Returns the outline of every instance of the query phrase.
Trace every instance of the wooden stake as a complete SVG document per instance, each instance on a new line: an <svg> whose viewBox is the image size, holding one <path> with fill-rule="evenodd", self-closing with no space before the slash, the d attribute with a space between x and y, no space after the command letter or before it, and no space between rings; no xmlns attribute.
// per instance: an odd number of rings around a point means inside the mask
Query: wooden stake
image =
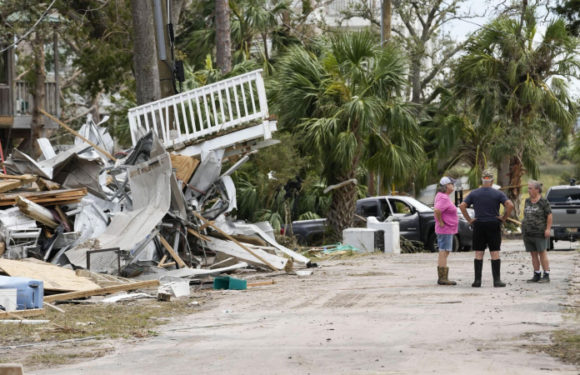
<svg viewBox="0 0 580 375"><path fill-rule="evenodd" d="M105 150L86 138L76 131L55 117L48 113L42 109L39 109L39 112L46 116L74 135L78 137L90 145L98 151L108 157L110 160L117 161L115 157Z"/></svg>
<svg viewBox="0 0 580 375"><path fill-rule="evenodd" d="M181 268L187 268L186 264L179 256L174 250L168 242L160 235L159 237L160 241L172 257L177 263Z"/></svg>
<svg viewBox="0 0 580 375"><path fill-rule="evenodd" d="M268 280L270 281L257 282L253 283L249 283L248 282L247 287L251 287L262 286L275 284L275 281L273 280Z"/></svg>
<svg viewBox="0 0 580 375"><path fill-rule="evenodd" d="M226 237L228 239L233 242L246 251L262 262L273 270L278 272L278 269L271 264L255 253L250 249L234 238L220 229L212 223L206 219L197 212L193 210L193 214L205 223L206 225L211 227L219 233Z"/></svg>

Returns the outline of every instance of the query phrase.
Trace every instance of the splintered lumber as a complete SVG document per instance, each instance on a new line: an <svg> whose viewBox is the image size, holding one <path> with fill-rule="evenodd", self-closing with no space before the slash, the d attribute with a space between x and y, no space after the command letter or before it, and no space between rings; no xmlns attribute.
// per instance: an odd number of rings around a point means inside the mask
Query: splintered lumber
<svg viewBox="0 0 580 375"><path fill-rule="evenodd" d="M206 219L200 214L193 210L193 214L199 219L207 225L211 227L219 233L224 236L244 250L246 251L273 270L275 271L280 269L274 266L259 255L258 255L256 251L253 251L231 236L223 231L218 227L214 224Z"/></svg>
<svg viewBox="0 0 580 375"><path fill-rule="evenodd" d="M11 318L15 318L20 319L26 317L32 317L37 316L44 315L45 312L44 309L27 309L29 310L24 310L8 311L10 312L4 311L0 311L0 319Z"/></svg>
<svg viewBox="0 0 580 375"><path fill-rule="evenodd" d="M177 263L181 268L186 268L187 266L185 263L179 256L167 241L161 236L159 236L159 238L162 244L172 257Z"/></svg>
<svg viewBox="0 0 580 375"><path fill-rule="evenodd" d="M88 297L93 296L110 294L122 291L127 291L145 288L155 287L160 285L159 280L151 280L145 281L131 283L115 286L108 287L85 291L65 293L50 295L44 297L44 301L49 303L57 301L61 301Z"/></svg>
<svg viewBox="0 0 580 375"><path fill-rule="evenodd" d="M176 169L176 177L177 179L186 183L191 179L191 177L198 166L200 162L195 157L174 154L170 154L171 162L173 168Z"/></svg>
<svg viewBox="0 0 580 375"><path fill-rule="evenodd" d="M8 206L16 204L16 199L18 196L26 198L34 203L50 205L59 204L72 203L79 202L83 197L87 195L87 188L79 188L77 189L67 189L36 192L23 192L7 194L0 194L0 206Z"/></svg>
<svg viewBox="0 0 580 375"><path fill-rule="evenodd" d="M33 175L29 174L19 175L12 175L4 174L0 173L0 179L4 179L17 180L23 181L25 183L29 183L37 181L37 177Z"/></svg>
<svg viewBox="0 0 580 375"><path fill-rule="evenodd" d="M21 180L11 179L3 179L5 180L0 180L0 193L2 193L13 190L22 186L26 183Z"/></svg>
<svg viewBox="0 0 580 375"><path fill-rule="evenodd" d="M27 216L51 228L57 228L58 224L53 218L52 212L46 208L35 203L25 198L18 196L16 199L16 203L21 212Z"/></svg>
<svg viewBox="0 0 580 375"><path fill-rule="evenodd" d="M289 259L270 254L260 249L255 248L249 249L251 245L247 246L243 245L241 246L236 242L218 239L213 237L206 244L209 249L215 252L222 253L240 260L262 268L266 267L275 271L284 270L289 262Z"/></svg>
<svg viewBox="0 0 580 375"><path fill-rule="evenodd" d="M208 237L190 228L187 228L188 233L189 233L193 235L201 240L206 241L210 240L209 239Z"/></svg>
<svg viewBox="0 0 580 375"><path fill-rule="evenodd" d="M45 291L81 291L99 288L99 285L84 277L77 276L75 271L40 261L23 261L4 259L0 259L0 269L9 276L29 278L43 281Z"/></svg>
<svg viewBox="0 0 580 375"><path fill-rule="evenodd" d="M66 124L42 109L39 109L39 112L46 116L74 135L90 145L94 148L99 152L106 156L113 161L117 161L117 159L107 151L94 143L67 125Z"/></svg>
<svg viewBox="0 0 580 375"><path fill-rule="evenodd" d="M43 178L38 178L37 182L36 180L38 187L39 185L40 190L44 191L57 190L61 188L60 184L57 183Z"/></svg>

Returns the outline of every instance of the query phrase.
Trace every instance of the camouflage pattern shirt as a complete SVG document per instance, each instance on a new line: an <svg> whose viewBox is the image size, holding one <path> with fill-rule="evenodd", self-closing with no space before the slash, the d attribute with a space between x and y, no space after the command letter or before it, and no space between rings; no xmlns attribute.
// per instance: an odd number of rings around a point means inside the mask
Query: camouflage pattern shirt
<svg viewBox="0 0 580 375"><path fill-rule="evenodd" d="M530 198L525 199L524 218L522 225L522 231L525 236L529 237L544 238L544 233L546 228L548 215L551 214L551 209L549 203L545 198L541 197L536 203L532 203Z"/></svg>

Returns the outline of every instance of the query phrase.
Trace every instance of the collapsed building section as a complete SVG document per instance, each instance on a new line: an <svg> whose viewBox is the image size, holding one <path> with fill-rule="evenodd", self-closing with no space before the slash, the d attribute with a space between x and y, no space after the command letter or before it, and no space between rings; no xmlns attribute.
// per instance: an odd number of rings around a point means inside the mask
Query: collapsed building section
<svg viewBox="0 0 580 375"><path fill-rule="evenodd" d="M258 70L131 109L128 113L133 147L121 156L113 155L113 142L105 128L94 123L91 117L76 135L75 144L68 149L57 153L47 139L38 140L44 156L39 161L16 149L4 164L7 173L0 175L0 234L4 245L0 249L4 258L12 259L33 258L70 268L130 277L145 273L151 278L158 278L166 274L182 277L205 277L241 267L251 267L276 271L308 266L309 259L277 243L269 223L250 224L236 221L230 214L236 209L236 189L231 176L256 150L277 143L271 136L276 130L276 122L270 120L262 75ZM223 171L225 162L232 166Z"/></svg>

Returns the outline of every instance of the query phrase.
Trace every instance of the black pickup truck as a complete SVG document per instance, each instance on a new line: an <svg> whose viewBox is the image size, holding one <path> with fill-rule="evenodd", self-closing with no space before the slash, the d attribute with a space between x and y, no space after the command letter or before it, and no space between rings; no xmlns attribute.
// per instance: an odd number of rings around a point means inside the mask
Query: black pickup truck
<svg viewBox="0 0 580 375"><path fill-rule="evenodd" d="M546 194L546 198L550 204L553 219L552 226L552 231L550 241L550 249L553 249L553 243L560 240L569 241L575 241L580 238L580 186L575 185L575 181L571 181L571 185L563 185L551 187Z"/></svg>
<svg viewBox="0 0 580 375"><path fill-rule="evenodd" d="M400 235L408 239L422 242L426 248L435 251L437 247L436 235L434 231L435 226L434 211L430 207L411 197L403 196L377 196L358 200L356 204L356 215L363 217L375 216L380 221L388 220L392 215L391 220L399 222ZM291 224L293 232L300 244L306 245L319 244L323 240L326 229L326 218L313 220L295 221ZM470 249L472 240L472 229L459 211L459 229L454 241L454 249Z"/></svg>

